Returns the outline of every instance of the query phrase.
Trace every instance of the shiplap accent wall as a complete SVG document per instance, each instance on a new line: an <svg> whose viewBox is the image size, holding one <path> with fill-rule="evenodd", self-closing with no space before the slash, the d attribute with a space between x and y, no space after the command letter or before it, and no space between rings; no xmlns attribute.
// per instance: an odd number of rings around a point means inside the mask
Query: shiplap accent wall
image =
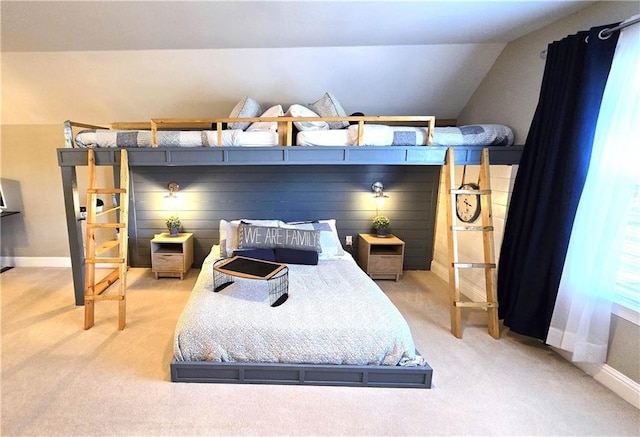
<svg viewBox="0 0 640 437"><path fill-rule="evenodd" d="M371 184L376 181L382 182L389 197L381 213L390 217L393 233L406 241L404 269L430 269L433 252L434 229L440 166L386 166L382 165L344 166L288 166L153 167L132 167L130 244L130 262L133 267L150 267L150 241L156 233L166 232L165 219L174 213L181 218L183 231L195 233L194 249L195 265L199 267L213 245L219 242L219 219L276 219L290 221L336 218L339 235L344 247L346 235L352 235L354 243L353 254L357 253L357 234L371 231L371 221L376 213L376 205L372 199ZM167 183L174 180L181 186L177 198L170 200L165 198Z"/></svg>

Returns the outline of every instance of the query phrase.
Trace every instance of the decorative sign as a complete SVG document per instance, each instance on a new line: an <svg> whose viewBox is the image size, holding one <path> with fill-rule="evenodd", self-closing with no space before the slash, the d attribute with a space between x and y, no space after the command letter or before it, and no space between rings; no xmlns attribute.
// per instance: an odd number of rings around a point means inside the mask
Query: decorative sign
<svg viewBox="0 0 640 437"><path fill-rule="evenodd" d="M274 248L278 247L305 250L309 250L321 252L320 235L320 231L316 230L293 229L289 228L269 227L241 224L239 228L239 248Z"/></svg>

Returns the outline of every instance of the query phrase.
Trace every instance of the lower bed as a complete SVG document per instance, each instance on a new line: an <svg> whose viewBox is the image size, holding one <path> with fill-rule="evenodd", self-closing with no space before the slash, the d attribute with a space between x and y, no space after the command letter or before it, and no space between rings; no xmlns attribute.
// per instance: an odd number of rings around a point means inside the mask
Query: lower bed
<svg viewBox="0 0 640 437"><path fill-rule="evenodd" d="M219 249L216 245L206 259L194 288L176 327L173 361L171 365L172 382L262 383L431 388L432 369L416 350L408 324L399 311L382 291L357 265L350 255L320 260L317 266L289 265L289 299L279 307L270 307L266 282L237 278L234 284L217 293L213 293L213 264L219 257Z"/></svg>

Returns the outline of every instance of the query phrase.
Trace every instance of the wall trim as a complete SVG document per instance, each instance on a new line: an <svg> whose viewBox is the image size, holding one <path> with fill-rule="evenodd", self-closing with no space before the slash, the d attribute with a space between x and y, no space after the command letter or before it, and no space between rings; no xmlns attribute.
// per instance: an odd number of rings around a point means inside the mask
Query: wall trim
<svg viewBox="0 0 640 437"><path fill-rule="evenodd" d="M448 282L449 278L448 274L448 268L442 264L437 261L435 255L431 265L431 269L430 270L439 278L443 280Z"/></svg>
<svg viewBox="0 0 640 437"><path fill-rule="evenodd" d="M598 368L592 376L598 381L638 409L640 410L640 384L636 382L607 364L604 364L600 366L593 366Z"/></svg>
<svg viewBox="0 0 640 437"><path fill-rule="evenodd" d="M640 313L630 308L624 306L618 303L614 302L613 307L612 313L636 325L640 326Z"/></svg>
<svg viewBox="0 0 640 437"><path fill-rule="evenodd" d="M71 262L70 257L1 257L0 260L1 265L5 267L9 266L16 267L71 267Z"/></svg>
<svg viewBox="0 0 640 437"><path fill-rule="evenodd" d="M606 363L602 364L571 362L570 354L566 351L551 347L556 352L561 356L569 361L577 367L609 389L636 408L640 410L640 383L636 382Z"/></svg>

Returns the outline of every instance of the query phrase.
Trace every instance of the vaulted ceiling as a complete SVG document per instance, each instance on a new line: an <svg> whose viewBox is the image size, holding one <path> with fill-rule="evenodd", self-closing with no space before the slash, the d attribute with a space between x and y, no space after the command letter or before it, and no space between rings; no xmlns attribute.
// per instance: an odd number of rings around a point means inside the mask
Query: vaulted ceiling
<svg viewBox="0 0 640 437"><path fill-rule="evenodd" d="M48 124L70 119L99 123L122 120L147 120L152 117L198 117L227 115L239 98L249 94L265 104L310 103L328 90L337 95L348 113L359 111L372 115L429 114L442 118L456 118L509 42L598 2L590 1L428 1L317 1L313 0L279 1L260 0L254 1L1 1L2 91L2 124Z"/></svg>
<svg viewBox="0 0 640 437"><path fill-rule="evenodd" d="M2 51L61 51L252 48L359 46L486 43L506 43L588 6L595 1L327 1L305 0L287 1L226 1L2 1Z"/></svg>

